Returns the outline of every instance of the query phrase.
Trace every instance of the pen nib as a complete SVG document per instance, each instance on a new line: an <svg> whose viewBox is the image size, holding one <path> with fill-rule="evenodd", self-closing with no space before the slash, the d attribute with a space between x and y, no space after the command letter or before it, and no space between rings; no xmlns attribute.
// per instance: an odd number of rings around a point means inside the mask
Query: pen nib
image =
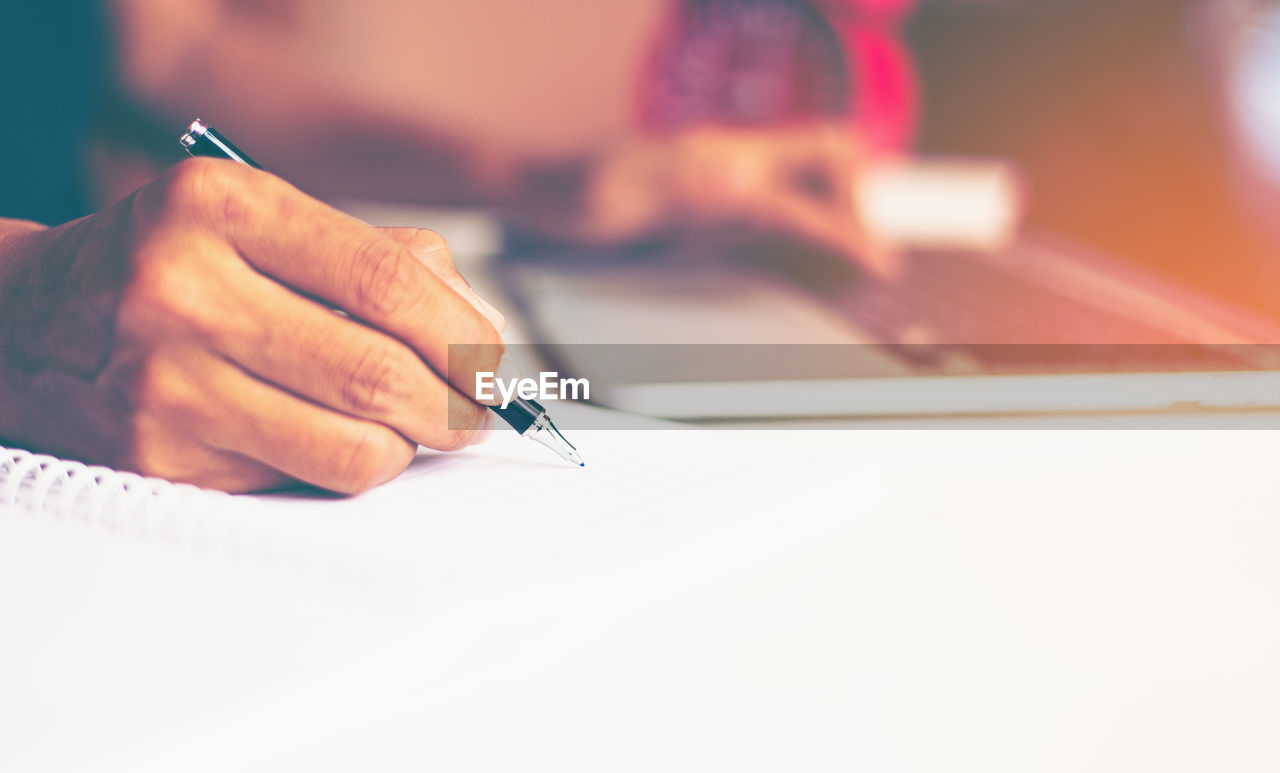
<svg viewBox="0 0 1280 773"><path fill-rule="evenodd" d="M567 441L544 412L534 424L529 434L532 439L546 446L555 452L565 460L580 467L585 467L585 463L576 448Z"/></svg>

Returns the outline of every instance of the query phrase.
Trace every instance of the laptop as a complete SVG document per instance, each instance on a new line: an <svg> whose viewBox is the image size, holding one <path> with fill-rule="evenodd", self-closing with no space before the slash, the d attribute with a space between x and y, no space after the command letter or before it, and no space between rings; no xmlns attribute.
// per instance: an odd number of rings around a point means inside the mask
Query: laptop
<svg viewBox="0 0 1280 773"><path fill-rule="evenodd" d="M497 276L547 366L566 376L590 380L592 401L619 410L673 419L693 420L1280 408L1280 333L1280 325L1155 273L1050 239L1022 238L996 254L931 249L910 255L904 274L892 283L875 279L847 264L813 255L725 253L673 245L633 250L557 250L508 255L498 263Z"/></svg>
<svg viewBox="0 0 1280 773"><path fill-rule="evenodd" d="M1263 257L1232 236L1241 229L1230 154L1217 127L1221 87L1172 75L1204 66L1203 56L1179 31L1192 22L1187 4L973 4L924 5L912 23L912 41L928 110L916 150L932 158L989 158L1025 173L1033 206L1029 223L1008 240L969 237L966 249L940 239L912 250L898 282L879 281L845 262L788 248L726 251L669 244L610 251L542 248L511 255L500 262L499 277L549 366L592 382L591 400L619 409L674 419L717 419L1280 408L1280 324L1247 309L1245 294L1265 298ZM947 223L951 238L993 213L991 234L1001 235L1009 207L980 205L1001 185L928 186L933 198L912 182L896 207L873 207L883 221ZM1230 279L1233 291L1211 296L1206 288Z"/></svg>

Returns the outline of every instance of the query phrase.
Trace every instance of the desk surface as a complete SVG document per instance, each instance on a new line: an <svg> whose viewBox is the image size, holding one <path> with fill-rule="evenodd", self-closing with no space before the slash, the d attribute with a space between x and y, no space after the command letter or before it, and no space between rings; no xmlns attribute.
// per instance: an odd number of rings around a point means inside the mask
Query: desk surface
<svg viewBox="0 0 1280 773"><path fill-rule="evenodd" d="M645 555L533 581L522 572L479 590L442 582L411 594L316 582L289 569L171 550L163 542L97 538L79 523L0 512L0 729L0 767L16 770L469 770L628 771L675 770L1274 771L1280 764L1280 561L1279 435L1272 432L783 432L770 439L787 453L801 453L813 435L823 435L820 479L776 481L758 467L741 481L742 494L713 528L692 529ZM574 518L593 529L679 533L681 522L705 524L706 497L694 511L653 483L654 510L622 513L612 501ZM557 525L532 511L522 528L554 541ZM481 510L435 516L484 521ZM464 545L483 552L484 538Z"/></svg>
<svg viewBox="0 0 1280 773"><path fill-rule="evenodd" d="M883 771L1276 770L1280 765L1280 518L1280 434L1269 431L975 432L953 425L912 432L880 431L733 433L743 454L811 455L818 475L777 477L768 465L752 465L718 514L714 487L691 509L686 498L664 495L664 481L637 481L659 505L646 513L605 500L588 517L601 528L647 530L713 522L644 555L533 583L516 576L480 591L442 583L407 593L302 578L291 569L170 551L163 543L101 538L73 522L0 512L0 769L29 770L870 770ZM733 470L734 445L696 464ZM1116 419L1116 426L1182 424L1175 419ZM507 491L478 499L477 508L505 508ZM674 446L697 431L671 430Z"/></svg>

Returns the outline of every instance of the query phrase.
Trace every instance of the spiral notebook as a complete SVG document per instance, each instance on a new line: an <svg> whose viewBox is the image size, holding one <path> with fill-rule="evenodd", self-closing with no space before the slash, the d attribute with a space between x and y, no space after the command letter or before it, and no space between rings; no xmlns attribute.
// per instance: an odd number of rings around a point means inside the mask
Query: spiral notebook
<svg viewBox="0 0 1280 773"><path fill-rule="evenodd" d="M283 506L294 497L278 496L271 498L237 496L193 486L0 446L0 518L9 513L73 522L118 539L156 540L174 549L293 564L343 574L387 573L402 570L408 558L396 556L396 542L370 529L304 507Z"/></svg>
<svg viewBox="0 0 1280 773"><path fill-rule="evenodd" d="M13 508L47 512L67 517L75 515L92 520L105 519L116 523L125 518L147 520L160 514L215 508L225 504L227 495L111 469L0 446L0 504Z"/></svg>
<svg viewBox="0 0 1280 773"><path fill-rule="evenodd" d="M483 445L450 455L423 451L397 479L354 498L302 491L256 496L231 496L6 448L0 454L0 682L1 770L140 770L152 746L176 744L191 764L209 751L192 734L272 704L273 696L316 688L371 659L408 679L467 665L533 622L520 612L577 598L577 589L603 590L612 577L664 571L669 557L689 553L698 567L725 568L724 535L795 506L798 492L818 492L842 475L849 460L838 433L768 433L664 429L574 431L573 439L587 459L587 468L571 467L537 444L503 431ZM289 729L270 721L256 724L270 745ZM594 617L627 596L611 594L584 613ZM754 545L749 529L732 542ZM369 717L385 710L377 701L368 707ZM340 705L322 697L316 707Z"/></svg>
<svg viewBox="0 0 1280 773"><path fill-rule="evenodd" d="M768 445L744 441L741 432L672 431L670 423L635 418L633 430L582 430L573 436L589 462L585 469L565 464L541 446L502 430L488 442L460 453L444 454L423 450L397 479L356 497L339 497L307 489L263 495L236 496L0 446L0 522L11 514L79 524L116 540L157 540L185 550L304 565L322 570L388 577L400 585L485 583L558 577L637 558L724 518L727 491L737 491L744 469L752 469L749 478L808 474L779 459ZM556 409L566 417L602 409L565 404ZM753 497L735 493L745 506Z"/></svg>

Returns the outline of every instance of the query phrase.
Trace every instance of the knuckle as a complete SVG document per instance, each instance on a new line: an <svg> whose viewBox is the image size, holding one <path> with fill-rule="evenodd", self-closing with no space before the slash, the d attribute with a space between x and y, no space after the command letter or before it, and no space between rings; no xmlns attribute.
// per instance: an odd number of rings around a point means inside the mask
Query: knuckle
<svg viewBox="0 0 1280 773"><path fill-rule="evenodd" d="M346 408L360 415L376 418L386 416L406 400L410 392L410 366L404 353L391 344L382 344L365 348L356 360L354 366L341 376L341 398Z"/></svg>
<svg viewBox="0 0 1280 773"><path fill-rule="evenodd" d="M143 359L138 366L129 389L132 405L136 408L162 408L174 405L180 401L185 388L178 368L165 357L156 352Z"/></svg>
<svg viewBox="0 0 1280 773"><path fill-rule="evenodd" d="M135 253L130 279L122 298L119 312L123 326L145 337L204 329L210 321L207 317L212 310L203 299L202 283L192 273L190 267L176 255L162 248L148 247Z"/></svg>
<svg viewBox="0 0 1280 773"><path fill-rule="evenodd" d="M159 196L163 208L184 207L213 200L232 188L227 179L226 162L209 158L193 158L176 165L166 172L157 182L155 189Z"/></svg>
<svg viewBox="0 0 1280 773"><path fill-rule="evenodd" d="M155 189L157 199L153 200L151 210L172 215L180 213L186 216L196 214L198 219L223 223L238 222L250 216L262 208L254 195L255 186L246 184L242 178L245 171L231 161L201 157L187 160L173 167L156 182Z"/></svg>
<svg viewBox="0 0 1280 773"><path fill-rule="evenodd" d="M357 308L362 314L388 315L402 308L407 294L404 272L404 261L400 246L389 240L377 239L368 242L357 250L350 265L350 281Z"/></svg>

